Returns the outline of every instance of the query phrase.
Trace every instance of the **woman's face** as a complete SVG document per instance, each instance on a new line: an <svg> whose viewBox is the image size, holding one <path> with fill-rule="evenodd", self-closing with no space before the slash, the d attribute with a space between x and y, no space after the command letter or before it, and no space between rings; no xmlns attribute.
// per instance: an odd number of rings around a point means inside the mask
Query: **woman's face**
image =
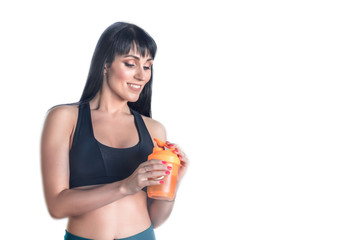
<svg viewBox="0 0 360 240"><path fill-rule="evenodd" d="M147 84L151 77L151 67L153 60L150 56L142 57L134 51L130 50L129 54L123 55L117 55L112 63L110 67L105 68L105 79L111 92L123 100L131 102L136 102L138 99L141 92L146 84Z"/></svg>

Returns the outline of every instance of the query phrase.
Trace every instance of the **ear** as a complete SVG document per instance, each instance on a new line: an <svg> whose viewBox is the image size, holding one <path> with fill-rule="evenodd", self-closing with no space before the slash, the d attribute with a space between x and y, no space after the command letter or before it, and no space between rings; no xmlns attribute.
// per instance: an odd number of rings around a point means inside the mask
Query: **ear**
<svg viewBox="0 0 360 240"><path fill-rule="evenodd" d="M104 66L104 74L107 74L108 65L107 62Z"/></svg>

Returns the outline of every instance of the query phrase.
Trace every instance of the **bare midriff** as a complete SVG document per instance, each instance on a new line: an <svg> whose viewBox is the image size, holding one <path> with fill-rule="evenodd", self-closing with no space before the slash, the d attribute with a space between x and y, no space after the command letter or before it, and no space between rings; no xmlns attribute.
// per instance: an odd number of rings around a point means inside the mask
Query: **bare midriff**
<svg viewBox="0 0 360 240"><path fill-rule="evenodd" d="M150 227L151 223L147 207L146 194L143 190L135 194L125 197L112 203L87 213L82 215L69 217L67 228L67 231L72 234L85 238L100 240L110 240L129 237L141 232ZM88 189L98 187L94 186L79 187L75 189Z"/></svg>

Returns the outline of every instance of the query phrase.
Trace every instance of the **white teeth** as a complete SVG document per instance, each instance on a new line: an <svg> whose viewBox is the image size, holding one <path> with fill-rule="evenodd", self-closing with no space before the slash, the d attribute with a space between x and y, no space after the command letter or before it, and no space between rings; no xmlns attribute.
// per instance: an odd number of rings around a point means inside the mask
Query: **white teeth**
<svg viewBox="0 0 360 240"><path fill-rule="evenodd" d="M142 87L140 85L128 84L132 87L140 89L138 88Z"/></svg>

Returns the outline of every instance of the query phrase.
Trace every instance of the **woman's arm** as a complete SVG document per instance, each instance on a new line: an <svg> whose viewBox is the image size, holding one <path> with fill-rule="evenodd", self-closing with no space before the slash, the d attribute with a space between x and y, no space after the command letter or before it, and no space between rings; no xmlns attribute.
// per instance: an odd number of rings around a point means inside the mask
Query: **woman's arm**
<svg viewBox="0 0 360 240"><path fill-rule="evenodd" d="M166 221L170 215L174 207L175 199L171 201L164 200L160 200L152 199L148 198L148 204L149 214L154 228L158 227ZM166 141L166 133L165 129L162 124L149 118L145 118L145 123L148 128L152 138L156 138L164 142ZM188 162L179 146L174 144L168 143L173 145L176 150L179 157L182 163L182 167L179 168L178 178L177 181L176 192L177 192L180 182L185 173L185 170Z"/></svg>
<svg viewBox="0 0 360 240"><path fill-rule="evenodd" d="M140 191L145 186L160 184L159 181L148 181L147 178L157 176L161 173L165 176L165 165L160 161L148 161L140 165L130 177L124 180L95 187L90 189L69 189L69 159L70 137L74 130L77 117L77 108L72 106L62 106L52 109L49 113L45 121L41 142L41 163L45 198L50 215L55 218L62 218L72 216L80 215L104 206L117 200Z"/></svg>
<svg viewBox="0 0 360 240"><path fill-rule="evenodd" d="M48 208L51 216L58 219L73 216L81 215L104 206L124 197L127 196L122 186L121 182L115 182L110 184L106 184L95 188L82 190L80 189L66 189L47 198Z"/></svg>
<svg viewBox="0 0 360 240"><path fill-rule="evenodd" d="M74 131L77 117L77 108L73 106L61 106L53 109L48 113L44 126L41 141L41 162L43 183L45 198L50 215L55 218L61 218L83 214L90 211L106 205L126 195L122 191L121 184L117 182L112 184L102 186L87 190L83 190L69 189L69 159L70 137Z"/></svg>
<svg viewBox="0 0 360 240"><path fill-rule="evenodd" d="M176 186L174 199L170 201L164 200L162 200L148 199L149 212L154 228L158 227L159 226L167 220L171 213L174 205L177 192L181 181L184 176L186 171L189 164L188 160L181 148L178 145L167 142L168 145L173 145L174 149L176 149L176 152L181 161L181 165L179 169Z"/></svg>
<svg viewBox="0 0 360 240"><path fill-rule="evenodd" d="M175 199L171 201L164 200L160 200L148 198L148 205L150 218L153 226L155 228L159 227L161 225L167 220L171 213L173 209L175 201Z"/></svg>

